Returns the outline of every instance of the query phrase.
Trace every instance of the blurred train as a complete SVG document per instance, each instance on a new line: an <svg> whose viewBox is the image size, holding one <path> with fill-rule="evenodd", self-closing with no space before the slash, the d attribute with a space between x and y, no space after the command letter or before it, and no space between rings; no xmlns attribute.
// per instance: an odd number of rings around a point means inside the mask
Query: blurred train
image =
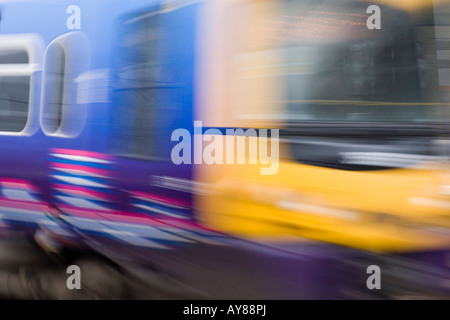
<svg viewBox="0 0 450 320"><path fill-rule="evenodd" d="M109 260L119 272L96 285L111 289L111 283L130 276L144 287L143 292L161 291L168 298L219 299L326 299L430 297L450 297L450 173L449 169L450 75L450 2L435 0L396 1L304 0L85 0L0 1L0 226L3 239L28 239L49 252L93 252ZM187 161L174 164L173 153L181 138L173 135L178 129L188 133L193 150L184 149L178 154ZM382 289L370 290L366 284L370 265L380 266ZM209 143L230 148L224 154L215 148L214 161L202 161ZM369 28L368 21L376 12L367 9L375 4L379 9L380 28ZM272 162L254 161L264 144ZM83 277L96 270L90 267L81 268ZM60 298L56 292L42 292L42 296ZM233 153L243 143L245 154Z"/></svg>

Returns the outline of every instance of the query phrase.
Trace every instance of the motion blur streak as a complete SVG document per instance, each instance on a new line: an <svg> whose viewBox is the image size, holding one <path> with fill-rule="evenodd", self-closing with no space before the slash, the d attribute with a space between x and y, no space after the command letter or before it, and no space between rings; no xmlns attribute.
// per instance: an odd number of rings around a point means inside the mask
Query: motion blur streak
<svg viewBox="0 0 450 320"><path fill-rule="evenodd" d="M0 298L32 299L361 299L450 298L450 24L450 1L446 0L197 0L25 0L0 2ZM75 265L81 269L81 291L67 287L67 267ZM381 272L381 287L369 285L370 269ZM269 159L276 159L276 169L265 175ZM176 147L177 143L195 146L200 153ZM172 159L173 152L180 151L176 163ZM379 18L371 29L368 23Z"/></svg>

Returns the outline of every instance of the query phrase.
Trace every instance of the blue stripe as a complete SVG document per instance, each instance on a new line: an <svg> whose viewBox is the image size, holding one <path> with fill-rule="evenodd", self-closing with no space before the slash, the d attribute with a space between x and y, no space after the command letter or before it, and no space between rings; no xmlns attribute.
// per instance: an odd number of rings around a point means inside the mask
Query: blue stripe
<svg viewBox="0 0 450 320"><path fill-rule="evenodd" d="M79 178L95 182L102 184L109 185L111 184L108 182L110 179L99 178L95 177L79 175L71 173L69 173L61 171L57 171L51 170L50 174L53 175L63 176L66 177Z"/></svg>
<svg viewBox="0 0 450 320"><path fill-rule="evenodd" d="M113 195L117 194L117 191L115 189L111 189L99 187L83 186L81 187L83 187L93 191L96 191L104 193L109 195ZM53 184L65 185L70 186L77 186L79 185L75 184L68 183L64 181L52 178L50 181ZM52 189L55 189L53 186Z"/></svg>
<svg viewBox="0 0 450 320"><path fill-rule="evenodd" d="M114 168L114 165L112 164L107 164L88 162L87 161L71 160L67 159L50 157L50 161L53 162L67 164L83 165L84 166L102 169L110 169Z"/></svg>
<svg viewBox="0 0 450 320"><path fill-rule="evenodd" d="M155 204L153 203L145 202L140 200L136 200L135 199L134 204L141 204L150 207L160 210L168 212L173 214L182 216L186 216L187 213L180 211L175 210L172 208Z"/></svg>

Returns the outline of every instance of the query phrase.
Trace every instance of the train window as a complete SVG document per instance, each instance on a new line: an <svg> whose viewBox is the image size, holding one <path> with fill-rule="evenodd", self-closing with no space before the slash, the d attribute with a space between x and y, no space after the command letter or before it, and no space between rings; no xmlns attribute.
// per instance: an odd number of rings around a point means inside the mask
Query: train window
<svg viewBox="0 0 450 320"><path fill-rule="evenodd" d="M0 130L8 132L21 132L25 127L28 119L29 107L30 77L28 76L0 76Z"/></svg>
<svg viewBox="0 0 450 320"><path fill-rule="evenodd" d="M0 64L28 64L29 60L28 54L26 50L22 49L12 49L10 50L4 50L0 51Z"/></svg>
<svg viewBox="0 0 450 320"><path fill-rule="evenodd" d="M44 60L42 106L41 118L40 120L42 129L46 135L56 135L66 137L72 137L80 133L84 126L86 114L86 106L78 98L78 93L79 89L77 80L79 76L88 70L89 50L89 43L87 38L80 32L73 32L63 35L53 40L46 50Z"/></svg>
<svg viewBox="0 0 450 320"><path fill-rule="evenodd" d="M25 132L28 125L31 112L30 108L33 104L31 93L32 85L35 75L39 68L40 58L42 48L41 41L36 35L0 35L0 135L19 134Z"/></svg>

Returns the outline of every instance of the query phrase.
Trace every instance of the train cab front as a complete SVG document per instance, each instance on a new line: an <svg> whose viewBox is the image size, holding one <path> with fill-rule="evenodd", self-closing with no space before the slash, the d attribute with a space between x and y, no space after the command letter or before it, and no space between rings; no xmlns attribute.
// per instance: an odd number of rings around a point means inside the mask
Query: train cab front
<svg viewBox="0 0 450 320"><path fill-rule="evenodd" d="M445 94L446 80L442 75L440 55L435 48L442 48L446 40L438 30L443 21L439 16L439 5L430 1L412 1L406 5L383 0L378 3L346 1L266 1L219 1L208 8L208 30L203 33L206 42L200 78L204 91L199 94L200 107L199 118L203 127L203 163L196 172L200 181L210 186L212 191L198 200L205 224L240 237L278 245L282 243L303 253L311 243L355 249L355 259L342 258L352 264L357 260L360 273L371 264L387 266L385 259L408 261L391 269L410 275L398 283L413 282L418 269L432 264L440 274L438 292L447 290L450 215L448 148L449 101ZM418 295L423 282L405 290ZM214 36L224 34L221 42Z"/></svg>

